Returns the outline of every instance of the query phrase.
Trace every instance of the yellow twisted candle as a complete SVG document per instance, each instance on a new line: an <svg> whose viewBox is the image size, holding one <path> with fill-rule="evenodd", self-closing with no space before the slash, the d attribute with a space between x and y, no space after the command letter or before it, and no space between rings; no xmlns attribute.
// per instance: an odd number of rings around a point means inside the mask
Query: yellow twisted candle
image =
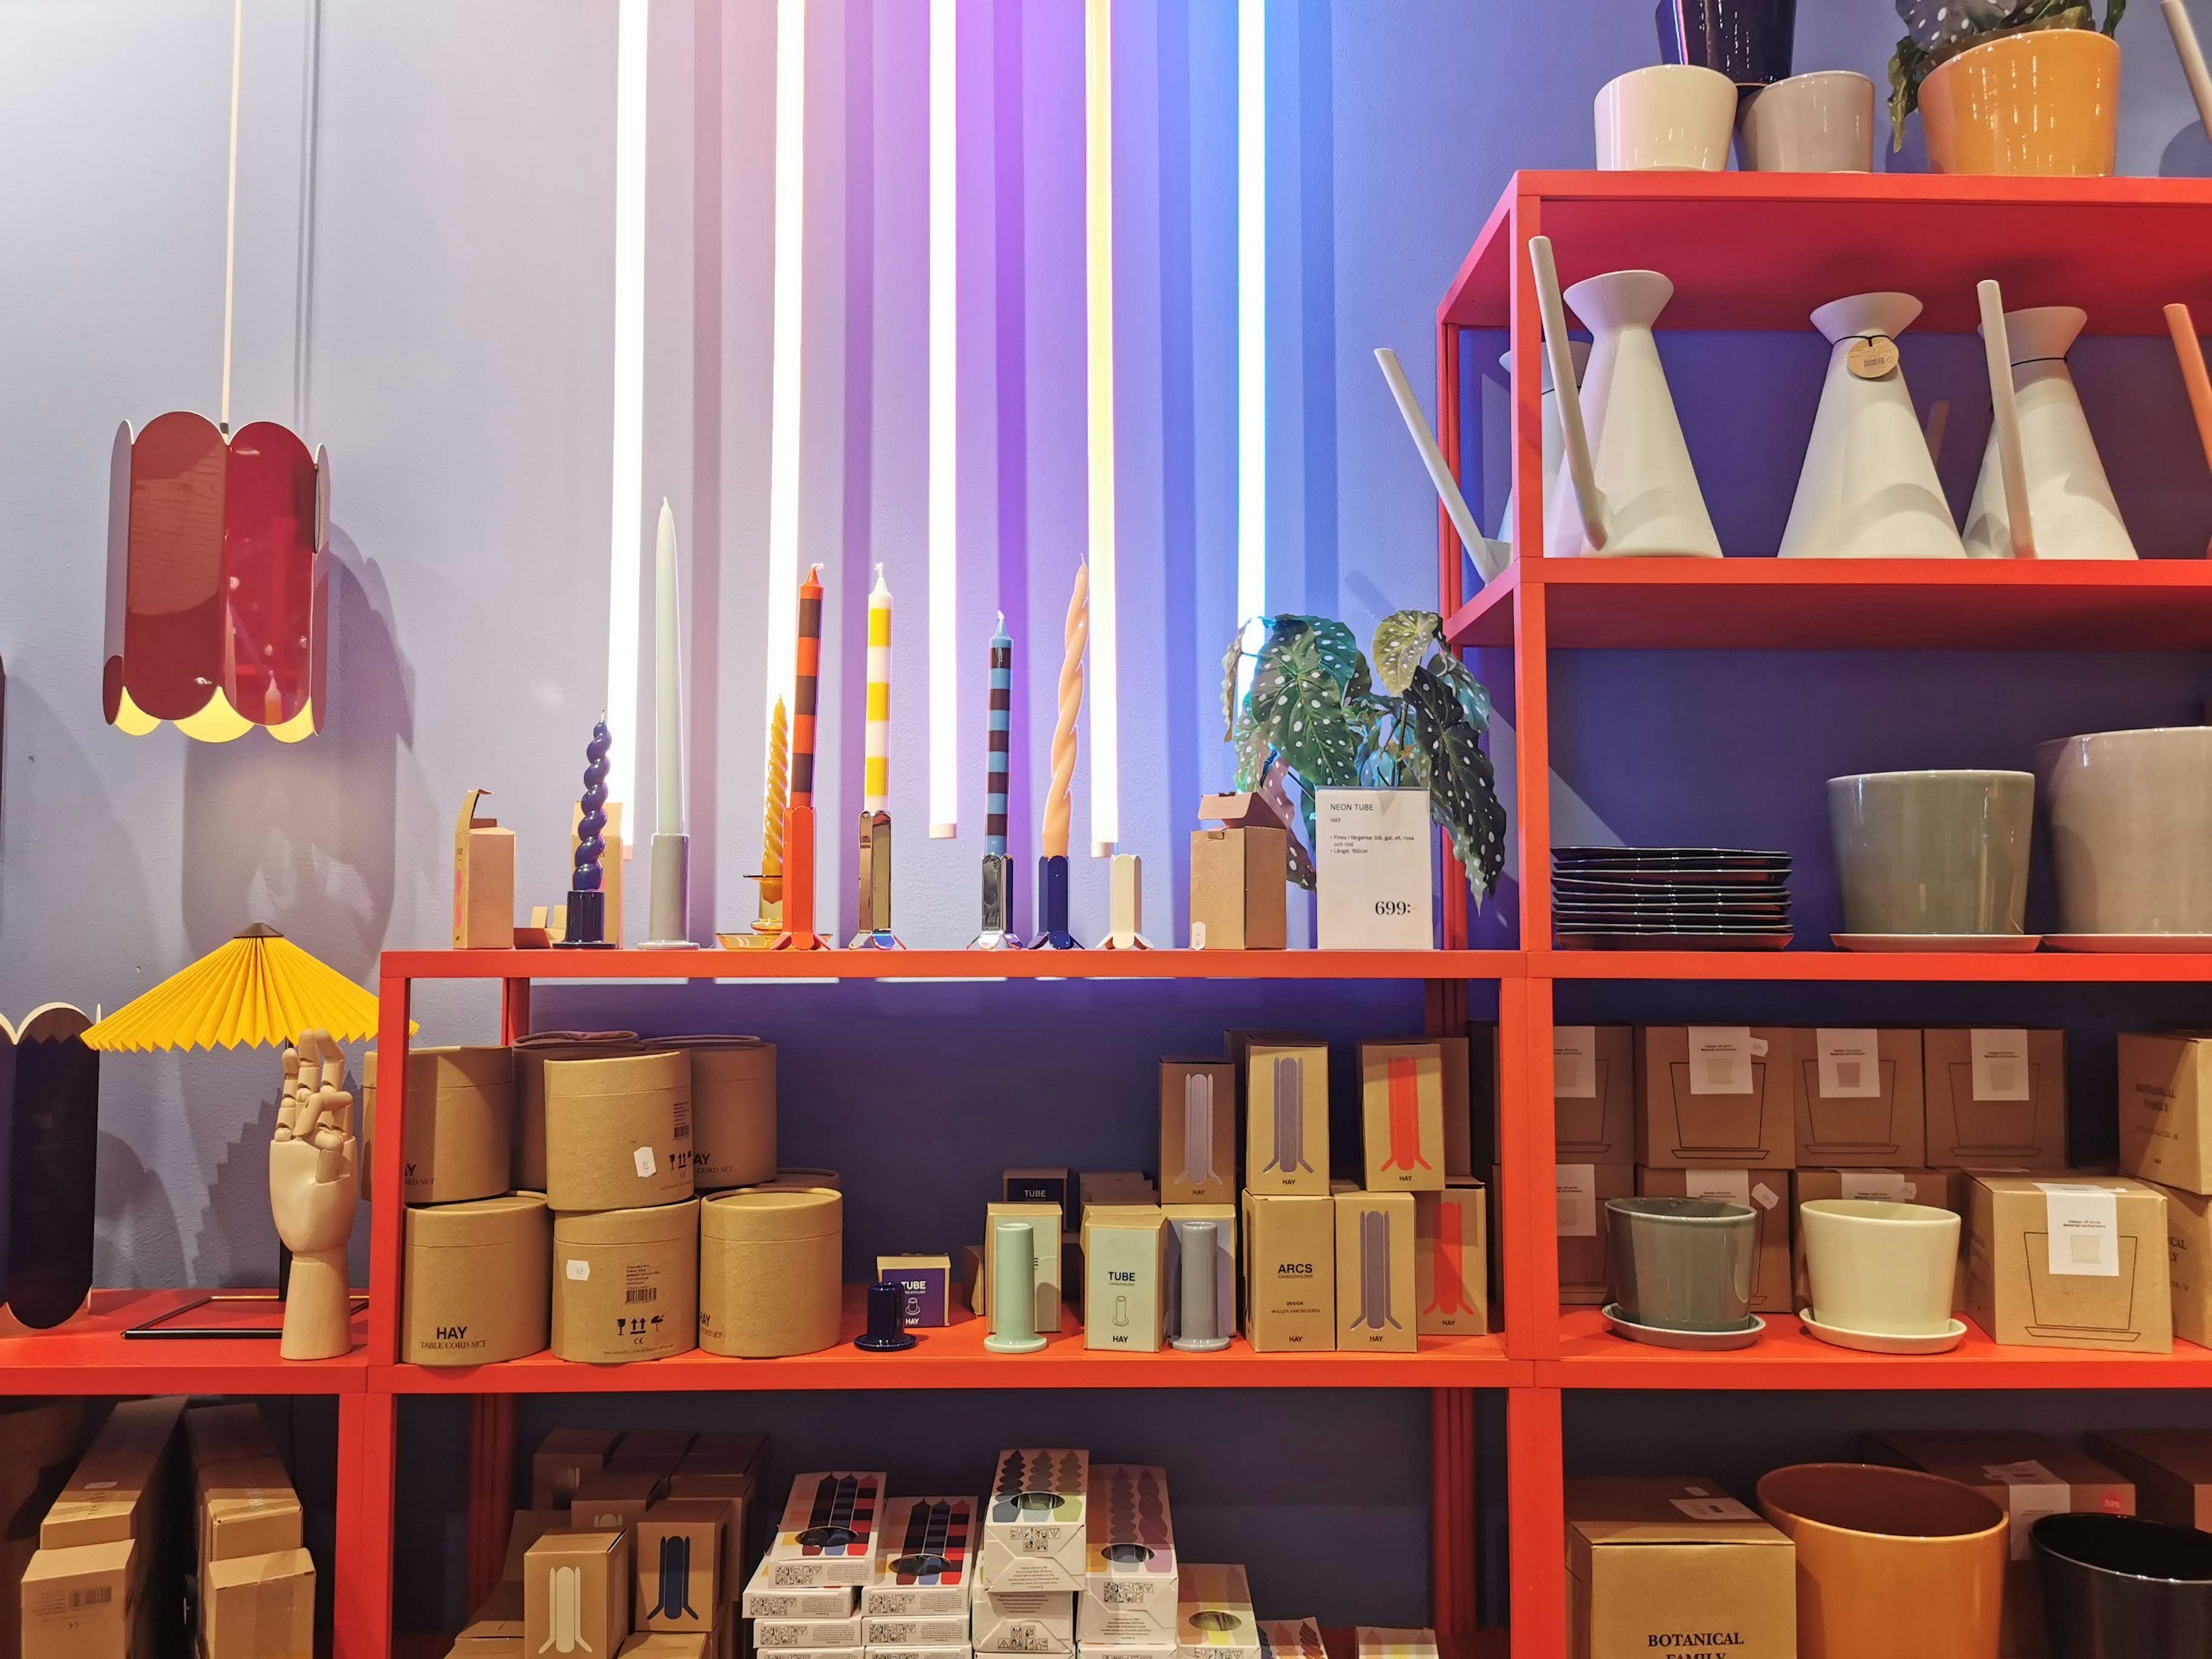
<svg viewBox="0 0 2212 1659"><path fill-rule="evenodd" d="M1067 854L1072 810L1071 798L1077 745L1077 726L1084 686L1084 657L1089 635L1088 563L1079 566L1065 623L1063 662L1058 682L1056 716L1051 747L1052 773L1046 801L1041 843L1042 855L1064 858Z"/></svg>
<svg viewBox="0 0 2212 1659"><path fill-rule="evenodd" d="M785 702L779 696L773 708L769 735L764 819L764 842L762 865L762 878L780 883L783 872L784 845L788 783L788 724Z"/></svg>

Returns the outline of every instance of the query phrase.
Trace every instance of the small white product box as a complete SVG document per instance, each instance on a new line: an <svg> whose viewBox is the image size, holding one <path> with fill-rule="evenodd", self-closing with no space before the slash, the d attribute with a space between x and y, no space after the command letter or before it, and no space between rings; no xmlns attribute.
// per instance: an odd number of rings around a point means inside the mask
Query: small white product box
<svg viewBox="0 0 2212 1659"><path fill-rule="evenodd" d="M749 1620L846 1619L856 1613L859 1591L854 1586L779 1588L774 1584L772 1564L764 1555L755 1569L742 1594L740 1609L742 1616Z"/></svg>
<svg viewBox="0 0 2212 1659"><path fill-rule="evenodd" d="M976 1653L1069 1656L1075 1652L1075 1603L1080 1593L1070 1591L1000 1593L977 1588L971 1610L971 1643Z"/></svg>
<svg viewBox="0 0 2212 1659"><path fill-rule="evenodd" d="M949 1637L883 1637L883 1642L916 1645L945 1643L967 1644L966 1618L970 1596L976 1504L972 1498L896 1498L885 1506L880 1526L875 1574L861 1593L861 1613L872 1620L912 1620L933 1615L959 1626L957 1634ZM878 1638L870 1634L867 1645L878 1646Z"/></svg>
<svg viewBox="0 0 2212 1659"><path fill-rule="evenodd" d="M771 1587L780 1589L865 1585L874 1571L877 1518L884 1503L887 1476L882 1472L831 1471L803 1474L796 1477L765 1560Z"/></svg>
<svg viewBox="0 0 2212 1659"><path fill-rule="evenodd" d="M752 1624L754 1648L760 1651L834 1650L863 1645L862 1619L856 1614L842 1620L793 1619L789 1620L756 1619Z"/></svg>
<svg viewBox="0 0 2212 1659"><path fill-rule="evenodd" d="M964 1606L958 1613L863 1618L864 1644L872 1651L889 1647L947 1648L971 1645L969 1615Z"/></svg>
<svg viewBox="0 0 2212 1659"><path fill-rule="evenodd" d="M1090 1470L1089 1528L1084 1593L1078 1608L1078 1640L1087 1652L1092 1646L1142 1646L1175 1643L1179 1587L1166 1476L1159 1467L1096 1464Z"/></svg>
<svg viewBox="0 0 2212 1659"><path fill-rule="evenodd" d="M1412 789L1320 789L1316 792L1316 944L1322 949L1375 950L1428 950L1435 947L1432 867L1434 845L1428 791Z"/></svg>
<svg viewBox="0 0 2212 1659"><path fill-rule="evenodd" d="M1180 1564L1176 1640L1182 1659L1259 1659L1260 1639L1245 1570L1241 1565Z"/></svg>
<svg viewBox="0 0 2212 1659"><path fill-rule="evenodd" d="M1013 1449L1002 1451L985 1504L978 1577L994 1592L1081 1589L1085 1583L1085 1517L1090 1458L1085 1450L1061 1449Z"/></svg>

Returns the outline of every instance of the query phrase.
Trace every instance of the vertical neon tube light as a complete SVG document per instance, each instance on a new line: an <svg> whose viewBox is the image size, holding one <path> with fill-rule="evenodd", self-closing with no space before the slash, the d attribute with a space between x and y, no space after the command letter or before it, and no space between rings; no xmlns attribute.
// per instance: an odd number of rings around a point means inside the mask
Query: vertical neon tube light
<svg viewBox="0 0 2212 1659"><path fill-rule="evenodd" d="M1236 621L1238 626L1266 610L1267 489L1266 32L1266 0L1240 0L1238 23L1238 495Z"/></svg>
<svg viewBox="0 0 2212 1659"><path fill-rule="evenodd" d="M927 521L928 784L930 836L957 837L958 784L957 607L957 260L956 163L957 0L932 0L929 51L929 356Z"/></svg>
<svg viewBox="0 0 2212 1659"><path fill-rule="evenodd" d="M635 810L641 569L647 64L647 0L621 0L618 7L615 148L612 465L608 668L605 718L611 740L606 799ZM626 857L635 831L623 838Z"/></svg>
<svg viewBox="0 0 2212 1659"><path fill-rule="evenodd" d="M779 0L777 18L773 218L772 343L769 524L769 575L763 730L772 725L777 699L791 695L796 667L795 619L799 605L800 447L805 201L805 0Z"/></svg>
<svg viewBox="0 0 2212 1659"><path fill-rule="evenodd" d="M1085 172L1088 422L1088 560L1090 567L1089 687L1091 704L1089 779L1093 856L1110 856L1118 841L1118 743L1114 345L1111 0L1086 0L1085 56Z"/></svg>

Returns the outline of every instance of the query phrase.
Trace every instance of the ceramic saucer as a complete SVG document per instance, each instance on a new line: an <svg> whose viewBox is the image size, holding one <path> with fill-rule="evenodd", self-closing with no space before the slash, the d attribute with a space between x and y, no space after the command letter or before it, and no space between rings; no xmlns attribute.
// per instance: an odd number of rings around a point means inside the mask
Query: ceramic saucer
<svg viewBox="0 0 2212 1659"><path fill-rule="evenodd" d="M1794 936L1788 931L1776 933L1639 932L1609 929L1603 931L1558 931L1555 934L1556 947L1563 950L1648 951L1666 948L1681 951L1778 951L1789 948Z"/></svg>
<svg viewBox="0 0 2212 1659"><path fill-rule="evenodd" d="M2055 934L2048 936L2048 942L2056 949L2071 951L2135 953L2182 953L2191 954L2212 952L2212 935L2170 933L2166 934Z"/></svg>
<svg viewBox="0 0 2212 1659"><path fill-rule="evenodd" d="M1746 1327L1733 1330L1709 1331L1683 1330L1639 1324L1624 1316L1617 1304L1607 1304L1601 1312L1615 1334L1652 1346L1700 1352L1726 1351L1747 1347L1756 1342L1765 1328L1764 1320L1753 1315Z"/></svg>
<svg viewBox="0 0 2212 1659"><path fill-rule="evenodd" d="M2025 934L1973 935L1860 933L1832 933L1832 942L1838 950L1867 952L1942 952L2033 953L2043 941L2043 936Z"/></svg>
<svg viewBox="0 0 2212 1659"><path fill-rule="evenodd" d="M1946 1331L1928 1335L1902 1335L1860 1332L1819 1323L1808 1310L1802 1310L1798 1316L1807 1334L1838 1347L1867 1352L1889 1354L1931 1354L1948 1352L1960 1345L1968 1328L1965 1322L1954 1317Z"/></svg>

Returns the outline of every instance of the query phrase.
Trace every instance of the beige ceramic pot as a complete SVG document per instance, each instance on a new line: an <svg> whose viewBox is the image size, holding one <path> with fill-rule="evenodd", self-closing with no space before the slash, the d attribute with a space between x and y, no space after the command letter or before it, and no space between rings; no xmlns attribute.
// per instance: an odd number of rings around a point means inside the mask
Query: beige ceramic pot
<svg viewBox="0 0 2212 1659"><path fill-rule="evenodd" d="M1672 64L1647 67L1620 76L1601 88L1595 101L1596 159L1599 170L1722 171L1726 169L1737 106L1737 88L1725 75L1701 66Z"/></svg>
<svg viewBox="0 0 2212 1659"><path fill-rule="evenodd" d="M2111 176L2115 169L2121 70L2120 49L2111 38L2091 29L2038 29L2007 35L1962 52L1930 72L1921 85L1918 100L1931 169L1936 173L2040 176Z"/></svg>
<svg viewBox="0 0 2212 1659"><path fill-rule="evenodd" d="M1940 1335L1949 1329L1961 1218L1948 1209L1890 1200L1840 1199L1808 1200L1798 1210L1814 1320L1824 1326L1856 1333L1905 1337Z"/></svg>
<svg viewBox="0 0 2212 1659"><path fill-rule="evenodd" d="M2160 728L2076 736L2039 747L2037 765L2057 887L2062 933L2071 934L2212 934L2212 726Z"/></svg>
<svg viewBox="0 0 2212 1659"><path fill-rule="evenodd" d="M1747 171L1834 173L1871 172L1875 142L1876 101L1873 82L1863 75L1834 70L1797 76L1755 90L1743 100L1738 118L1739 164Z"/></svg>

